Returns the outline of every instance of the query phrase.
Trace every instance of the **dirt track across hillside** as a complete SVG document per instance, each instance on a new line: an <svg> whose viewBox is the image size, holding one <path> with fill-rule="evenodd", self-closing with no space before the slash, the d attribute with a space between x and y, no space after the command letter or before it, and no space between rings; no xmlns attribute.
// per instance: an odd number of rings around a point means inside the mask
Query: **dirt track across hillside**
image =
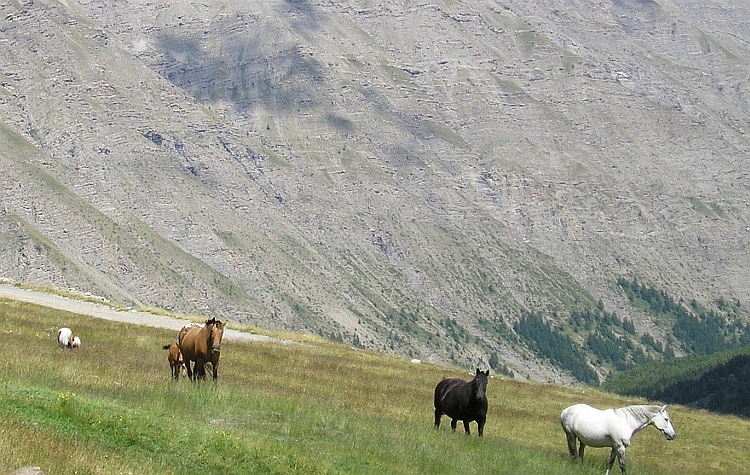
<svg viewBox="0 0 750 475"><path fill-rule="evenodd" d="M192 322L171 317L136 311L120 311L105 305L75 299L49 293L35 291L21 288L7 284L0 284L0 298L4 298L26 302L56 309L113 321L175 330L179 331L183 326ZM286 341L277 339L263 335L252 334L231 329L226 329L223 337L231 340L242 341L278 342L285 343Z"/></svg>

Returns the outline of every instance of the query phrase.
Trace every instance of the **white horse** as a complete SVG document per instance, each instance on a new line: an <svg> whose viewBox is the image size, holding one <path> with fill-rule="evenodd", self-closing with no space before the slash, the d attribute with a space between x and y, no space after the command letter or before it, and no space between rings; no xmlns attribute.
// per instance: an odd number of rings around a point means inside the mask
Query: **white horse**
<svg viewBox="0 0 750 475"><path fill-rule="evenodd" d="M594 447L612 447L608 463L606 474L610 475L615 458L618 458L621 471L625 475L625 451L635 434L649 425L653 425L663 433L667 440L673 440L676 435L665 406L651 405L633 405L615 409L599 410L584 404L576 404L563 410L560 417L562 427L566 434L568 448L571 456L579 462L583 460L584 450L586 445ZM576 438L580 443L579 451L576 451Z"/></svg>

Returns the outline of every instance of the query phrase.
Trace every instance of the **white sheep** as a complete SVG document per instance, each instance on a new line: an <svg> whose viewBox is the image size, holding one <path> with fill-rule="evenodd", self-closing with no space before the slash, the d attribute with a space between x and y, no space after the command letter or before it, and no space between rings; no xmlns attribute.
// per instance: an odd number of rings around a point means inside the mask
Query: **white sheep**
<svg viewBox="0 0 750 475"><path fill-rule="evenodd" d="M72 348L80 348L81 344L80 338L77 336L75 336L70 328L65 327L58 330L58 340L59 344L63 347Z"/></svg>

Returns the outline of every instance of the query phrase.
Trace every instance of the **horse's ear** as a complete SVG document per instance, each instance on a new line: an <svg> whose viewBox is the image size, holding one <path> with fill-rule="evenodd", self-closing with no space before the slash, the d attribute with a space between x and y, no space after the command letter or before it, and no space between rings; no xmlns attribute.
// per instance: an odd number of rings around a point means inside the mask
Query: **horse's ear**
<svg viewBox="0 0 750 475"><path fill-rule="evenodd" d="M480 370L477 366L475 375L479 375L480 374Z"/></svg>
<svg viewBox="0 0 750 475"><path fill-rule="evenodd" d="M662 412L666 411L667 406L666 404L662 406L660 410Z"/></svg>
<svg viewBox="0 0 750 475"><path fill-rule="evenodd" d="M490 372L489 368L487 371L486 369L485 375L488 376L489 376Z"/></svg>

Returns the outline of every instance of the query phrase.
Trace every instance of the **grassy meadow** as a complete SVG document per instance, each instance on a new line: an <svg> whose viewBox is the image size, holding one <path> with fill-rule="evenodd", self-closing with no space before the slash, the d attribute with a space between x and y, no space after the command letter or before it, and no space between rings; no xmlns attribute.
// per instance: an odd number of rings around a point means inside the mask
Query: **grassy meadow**
<svg viewBox="0 0 750 475"><path fill-rule="evenodd" d="M492 378L488 386L489 414L484 438L461 433L451 434L447 417L438 431L433 428L432 391L442 376L471 377L470 370L410 362L406 359L360 351L309 336L283 335L299 344L223 342L218 382L171 381L164 345L176 340L176 332L106 321L0 298L0 357L0 474L25 466L40 466L46 474L340 474L604 474L608 449L588 448L582 466L570 461L557 417L565 406L582 401L601 408L644 402L581 388L571 388ZM745 472L750 445L750 421L673 406L670 411L678 436L672 443L651 427L637 435L627 453L629 474L732 474ZM69 325L83 341L81 350L63 350L56 344L56 330Z"/></svg>

